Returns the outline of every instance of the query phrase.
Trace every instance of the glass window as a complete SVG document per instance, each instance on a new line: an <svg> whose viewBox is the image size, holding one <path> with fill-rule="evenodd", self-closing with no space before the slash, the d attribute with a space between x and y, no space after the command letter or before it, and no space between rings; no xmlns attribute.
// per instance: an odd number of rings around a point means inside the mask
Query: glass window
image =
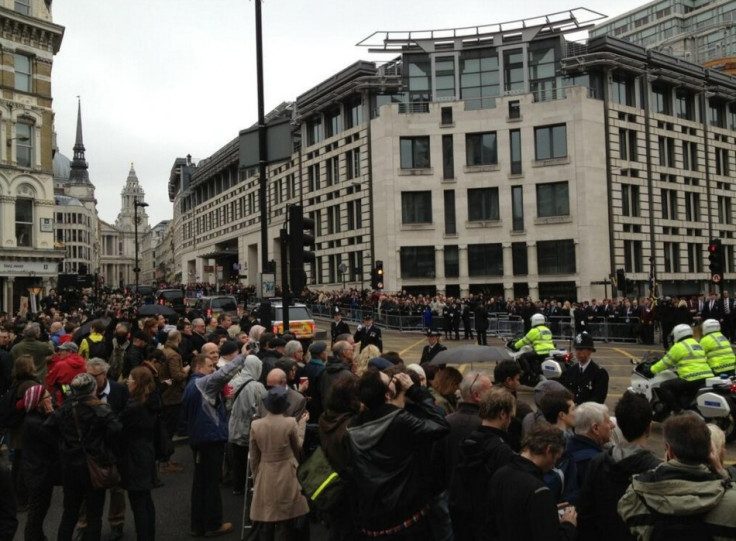
<svg viewBox="0 0 736 541"><path fill-rule="evenodd" d="M634 77L626 73L618 72L612 76L611 97L612 101L623 105L634 106Z"/></svg>
<svg viewBox="0 0 736 541"><path fill-rule="evenodd" d="M566 124L561 125L545 126L535 128L535 160L545 160L557 158L562 158L567 156L566 130Z"/></svg>
<svg viewBox="0 0 736 541"><path fill-rule="evenodd" d="M512 226L514 231L523 231L524 229L523 191L523 186L512 186L512 218L513 224Z"/></svg>
<svg viewBox="0 0 736 541"><path fill-rule="evenodd" d="M524 83L524 51L520 47L519 49L507 50L503 52L504 72L504 89L506 92L521 91L525 90Z"/></svg>
<svg viewBox="0 0 736 541"><path fill-rule="evenodd" d="M417 191L415 192L402 192L402 224L432 223L431 191Z"/></svg>
<svg viewBox="0 0 736 541"><path fill-rule="evenodd" d="M16 145L16 161L18 166L25 167L32 167L32 151L33 147L32 134L32 125L20 122L16 124L16 137L15 141Z"/></svg>
<svg viewBox="0 0 736 541"><path fill-rule="evenodd" d="M486 244L468 245L468 275L472 277L479 276L503 276L503 251L501 242L492 244Z"/></svg>
<svg viewBox="0 0 736 541"><path fill-rule="evenodd" d="M437 98L447 97L454 98L456 94L455 87L455 57L441 57L435 59L435 79L436 87L435 92Z"/></svg>
<svg viewBox="0 0 736 541"><path fill-rule="evenodd" d="M636 217L640 216L640 190L638 185L621 184L622 200L622 216L632 216Z"/></svg>
<svg viewBox="0 0 736 541"><path fill-rule="evenodd" d="M19 13L26 15L31 15L31 0L14 0L14 10Z"/></svg>
<svg viewBox="0 0 736 541"><path fill-rule="evenodd" d="M671 88L665 85L655 84L652 87L651 102L650 106L652 111L655 113L670 115L672 114L671 93Z"/></svg>
<svg viewBox="0 0 736 541"><path fill-rule="evenodd" d="M16 242L18 247L28 247L32 246L33 218L33 200L26 198L17 198L15 204L15 214Z"/></svg>
<svg viewBox="0 0 736 541"><path fill-rule="evenodd" d="M346 113L345 118L346 130L357 126L362 123L362 103L360 97L357 97L345 103Z"/></svg>
<svg viewBox="0 0 736 541"><path fill-rule="evenodd" d="M708 110L709 122L711 126L726 128L725 117L725 105L722 101L714 99L710 99L708 103Z"/></svg>
<svg viewBox="0 0 736 541"><path fill-rule="evenodd" d="M401 169L430 168L430 155L429 144L430 138L427 136L421 136L417 137L404 137L400 138L400 153Z"/></svg>
<svg viewBox="0 0 736 541"><path fill-rule="evenodd" d="M444 207L445 221L445 235L453 235L457 234L456 221L455 198L455 194L454 190L444 190L444 201L445 209Z"/></svg>
<svg viewBox="0 0 736 541"><path fill-rule="evenodd" d="M444 273L446 278L453 278L459 276L459 250L457 245L445 245L444 250Z"/></svg>
<svg viewBox="0 0 736 541"><path fill-rule="evenodd" d="M325 114L325 135L327 138L331 137L335 135L341 131L341 114L339 109L334 109Z"/></svg>
<svg viewBox="0 0 736 541"><path fill-rule="evenodd" d="M468 221L478 221L499 220L499 192L497 187L491 188L468 189Z"/></svg>
<svg viewBox="0 0 736 541"><path fill-rule="evenodd" d="M571 238L567 240L541 241L537 241L538 274L542 275L557 274L571 274L576 272L575 249L574 242Z"/></svg>
<svg viewBox="0 0 736 541"><path fill-rule="evenodd" d="M28 92L32 92L32 71L31 58L27 55L16 53L14 56L15 78L14 87L16 90Z"/></svg>
<svg viewBox="0 0 736 541"><path fill-rule="evenodd" d="M520 130L510 130L510 152L511 170L511 174L522 174L522 161L521 134Z"/></svg>
<svg viewBox="0 0 736 541"><path fill-rule="evenodd" d="M466 162L468 166L489 165L497 164L497 141L495 132L489 132L485 133L466 134Z"/></svg>
<svg viewBox="0 0 736 541"><path fill-rule="evenodd" d="M461 98L465 101L465 109L470 110L494 107L494 97L499 95L499 69L498 58L495 50L486 48L487 49L462 51L460 65Z"/></svg>
<svg viewBox="0 0 736 541"><path fill-rule="evenodd" d="M405 75L405 84L408 89L409 99L410 102L431 102L431 62L428 55L413 55L404 55Z"/></svg>
<svg viewBox="0 0 736 541"><path fill-rule="evenodd" d="M447 180L455 178L454 171L454 156L453 135L442 135L443 161L443 179Z"/></svg>
<svg viewBox="0 0 736 541"><path fill-rule="evenodd" d="M401 247L400 251L401 269L401 276L403 279L416 278L436 278L435 263L435 246L412 246L410 247Z"/></svg>
<svg viewBox="0 0 736 541"><path fill-rule="evenodd" d="M528 275L528 251L526 242L514 242L512 245L512 254L513 274L516 276Z"/></svg>
<svg viewBox="0 0 736 541"><path fill-rule="evenodd" d="M675 100L676 108L676 116L681 119L694 120L694 97L690 92L683 90L677 90Z"/></svg>
<svg viewBox="0 0 736 541"><path fill-rule="evenodd" d="M322 141L324 138L324 133L323 129L322 118L316 117L307 121L307 144L310 146Z"/></svg>
<svg viewBox="0 0 736 541"><path fill-rule="evenodd" d="M540 184L536 185L537 203L537 217L565 216L569 215L569 200L568 181Z"/></svg>
<svg viewBox="0 0 736 541"><path fill-rule="evenodd" d="M452 107L441 107L441 125L449 125L453 123L453 112Z"/></svg>

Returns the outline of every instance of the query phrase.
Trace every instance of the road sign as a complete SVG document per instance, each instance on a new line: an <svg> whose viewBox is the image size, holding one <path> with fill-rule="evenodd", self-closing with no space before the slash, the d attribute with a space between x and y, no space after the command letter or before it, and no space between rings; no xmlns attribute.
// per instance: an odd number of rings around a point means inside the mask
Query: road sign
<svg viewBox="0 0 736 541"><path fill-rule="evenodd" d="M721 275L717 274L713 274L711 280L715 283L719 283L721 280Z"/></svg>

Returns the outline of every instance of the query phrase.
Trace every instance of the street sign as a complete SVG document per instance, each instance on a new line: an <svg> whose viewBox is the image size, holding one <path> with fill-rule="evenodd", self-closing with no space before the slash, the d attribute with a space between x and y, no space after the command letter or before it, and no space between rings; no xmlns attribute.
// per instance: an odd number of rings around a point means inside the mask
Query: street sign
<svg viewBox="0 0 736 541"><path fill-rule="evenodd" d="M717 274L713 274L711 280L715 283L719 283L721 280L721 275Z"/></svg>

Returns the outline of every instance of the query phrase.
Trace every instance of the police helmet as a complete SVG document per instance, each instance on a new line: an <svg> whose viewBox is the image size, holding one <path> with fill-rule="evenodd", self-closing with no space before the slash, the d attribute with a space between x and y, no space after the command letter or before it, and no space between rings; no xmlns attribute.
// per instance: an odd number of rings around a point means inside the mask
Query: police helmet
<svg viewBox="0 0 736 541"><path fill-rule="evenodd" d="M689 337L693 337L693 330L691 326L686 324L679 324L674 327L672 332L673 340L674 342L678 342L683 339Z"/></svg>
<svg viewBox="0 0 736 541"><path fill-rule="evenodd" d="M702 332L703 336L710 334L714 332L719 332L721 329L720 323L714 319L706 319L702 324Z"/></svg>
<svg viewBox="0 0 736 541"><path fill-rule="evenodd" d="M543 314L538 313L531 316L531 328L541 325L545 324L545 318Z"/></svg>

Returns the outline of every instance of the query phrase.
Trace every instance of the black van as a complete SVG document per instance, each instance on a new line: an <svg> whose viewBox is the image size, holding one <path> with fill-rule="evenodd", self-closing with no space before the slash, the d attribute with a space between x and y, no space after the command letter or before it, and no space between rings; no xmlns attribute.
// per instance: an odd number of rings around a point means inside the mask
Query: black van
<svg viewBox="0 0 736 541"><path fill-rule="evenodd" d="M161 289L156 294L155 300L157 304L168 306L174 309L178 313L183 315L186 311L186 302L184 293L182 289Z"/></svg>

